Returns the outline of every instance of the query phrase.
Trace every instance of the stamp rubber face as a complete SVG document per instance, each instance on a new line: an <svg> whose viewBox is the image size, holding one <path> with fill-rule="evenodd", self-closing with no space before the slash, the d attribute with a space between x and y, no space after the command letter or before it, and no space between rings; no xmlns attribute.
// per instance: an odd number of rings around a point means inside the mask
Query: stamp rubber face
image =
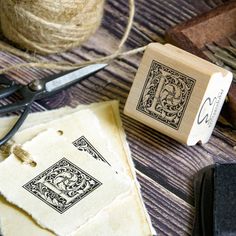
<svg viewBox="0 0 236 236"><path fill-rule="evenodd" d="M22 187L38 198L57 211L62 214L63 213L75 204L91 193L100 186L102 185L102 183L66 159L67 158L62 158L62 159L43 172Z"/></svg>
<svg viewBox="0 0 236 236"><path fill-rule="evenodd" d="M195 84L196 80L154 60L153 60L150 68L143 88L137 105L136 110L143 113L156 120L174 129L178 130L180 126L182 119Z"/></svg>

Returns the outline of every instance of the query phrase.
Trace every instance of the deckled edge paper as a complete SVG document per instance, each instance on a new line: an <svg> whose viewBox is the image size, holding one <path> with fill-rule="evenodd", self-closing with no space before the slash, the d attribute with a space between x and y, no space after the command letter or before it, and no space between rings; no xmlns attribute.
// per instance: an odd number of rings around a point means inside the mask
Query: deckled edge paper
<svg viewBox="0 0 236 236"><path fill-rule="evenodd" d="M150 231L152 235L156 235L156 232L152 225L151 219L148 213L142 197L140 185L137 179L135 168L135 166L132 158L131 153L127 140L126 134L123 127L118 107L118 103L117 102L113 102L115 103L112 103L114 114L115 116L114 117L120 138L120 140L122 144L124 152L124 156L125 155L128 162L127 166L129 169L128 173L133 175L130 177L134 180L136 189L136 192L139 198L140 203L142 206L143 212L145 216L147 223L150 229Z"/></svg>
<svg viewBox="0 0 236 236"><path fill-rule="evenodd" d="M0 215L0 236L4 235L3 234L2 230L3 226L2 228L3 224L3 221ZM0 202L1 200L1 195L0 197Z"/></svg>
<svg viewBox="0 0 236 236"><path fill-rule="evenodd" d="M134 185L133 192L134 190L136 196L139 200L137 204L139 205L139 217L146 221L146 225L149 227L150 235L156 235L156 232L152 225L150 216L149 215L146 208L142 198L140 187L140 185L137 179L136 174L135 167L131 156L131 152L128 144L126 139L126 135L124 130L120 116L119 109L119 105L118 101L111 101L110 104L112 108L113 114L113 119L115 123L115 127L116 127L118 136L119 142L121 145L123 154L120 156L123 157L122 161L125 172L134 182L135 186ZM94 112L98 111L99 114L99 107L95 107Z"/></svg>
<svg viewBox="0 0 236 236"><path fill-rule="evenodd" d="M4 211L4 215L0 217L0 226L2 230L2 236L54 236L56 235L46 229L44 229L33 220L30 215L29 215L21 209L14 205L6 201L3 197L4 196L0 196L0 214ZM33 225L33 227L29 227L29 225Z"/></svg>
<svg viewBox="0 0 236 236"><path fill-rule="evenodd" d="M85 109L89 109L91 108L95 110L99 110L101 106L111 105L113 109L114 119L116 121L116 125L119 132L120 140L123 145L123 150L125 154L126 158L126 160L124 160L124 164L127 173L133 178L137 175L135 175L135 170L132 159L130 157L130 151L127 143L125 134L123 129L122 126L121 120L119 116L118 103L117 101L112 101L110 102L96 103L88 106L84 106L81 108ZM136 201L138 196L140 209L139 216L143 221L146 219L150 229L150 234L146 234L149 235L154 235L156 234L152 227L149 215L148 215L145 207L139 192L140 190L137 180L135 180L136 187ZM38 114L39 120L41 116L47 116L47 114L45 114L50 112L43 112ZM31 126L35 125L32 121ZM77 108L72 110L75 112ZM8 118L9 121L12 118ZM55 113L59 110L56 110L55 112ZM1 124L1 120L0 119L0 124ZM130 171L131 172L133 173L131 175ZM146 223L144 222L144 226ZM145 216L142 215L144 214ZM0 126L1 129L1 125Z"/></svg>
<svg viewBox="0 0 236 236"><path fill-rule="evenodd" d="M90 158L87 154L77 152L64 138L60 137L56 131L52 130L48 130L38 135L37 137L23 145L23 149L29 152L37 165L36 167L30 167L21 163L12 155L0 164L0 190L7 200L15 204L30 214L40 225L53 231L58 235L69 235L88 221L91 217L95 217L99 212L107 207L116 199L126 194L130 190L128 179L121 175L118 175L114 170L103 163ZM9 169L15 170L13 176L9 171Z"/></svg>
<svg viewBox="0 0 236 236"><path fill-rule="evenodd" d="M54 119L57 119L65 115L65 114L69 115L70 114L76 110L77 111L85 106L81 105L80 105L75 109L73 109L67 106L59 109L40 112L37 112L29 114L22 126L20 128L18 132L20 131L39 124L48 122ZM19 118L19 116L13 116L5 117L1 117L0 120L0 138L4 137L9 131L13 126ZM0 162L4 160L8 155L9 157L11 150L12 142L11 139L8 143L0 147Z"/></svg>
<svg viewBox="0 0 236 236"><path fill-rule="evenodd" d="M127 162L124 157L120 157L123 155L122 148L121 144L119 140L119 136L117 128L115 125L114 114L111 105L107 104L103 106L100 105L98 109L85 109L52 121L45 124L38 125L19 132L12 139L18 144L23 143L31 139L36 135L41 132L45 130L49 127L55 129L60 130L63 134L71 143L76 149L81 150L85 152L94 152L92 156L97 159L97 158L102 159L108 164L120 172L124 172L123 165ZM91 150L92 145L95 149Z"/></svg>

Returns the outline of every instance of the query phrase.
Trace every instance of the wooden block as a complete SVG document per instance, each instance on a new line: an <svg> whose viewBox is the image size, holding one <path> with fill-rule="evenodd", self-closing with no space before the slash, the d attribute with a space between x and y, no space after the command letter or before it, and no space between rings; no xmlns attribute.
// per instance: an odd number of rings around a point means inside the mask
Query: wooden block
<svg viewBox="0 0 236 236"><path fill-rule="evenodd" d="M147 47L136 76L125 106L125 114L179 141L188 145L194 145L199 142L206 143L209 139L213 130L232 80L232 73L170 44L163 45L158 43L152 43Z"/></svg>
<svg viewBox="0 0 236 236"><path fill-rule="evenodd" d="M167 42L171 43L181 48L205 59L207 58L202 51L206 44L214 42L218 42L226 39L236 33L236 1L230 1L214 9L199 16L193 18L168 30L165 35Z"/></svg>

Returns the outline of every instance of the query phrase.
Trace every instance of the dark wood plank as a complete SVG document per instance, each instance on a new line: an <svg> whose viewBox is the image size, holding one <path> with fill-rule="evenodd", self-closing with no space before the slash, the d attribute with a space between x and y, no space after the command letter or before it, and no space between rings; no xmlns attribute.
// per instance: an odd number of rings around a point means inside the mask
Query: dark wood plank
<svg viewBox="0 0 236 236"><path fill-rule="evenodd" d="M147 209L150 215L155 229L158 235L173 235L171 236L178 235L191 235L193 219L194 217L194 208L190 205L181 199L175 196L174 194L167 190L163 189L163 187L142 173L138 172L138 179L141 185L142 195L146 204Z"/></svg>

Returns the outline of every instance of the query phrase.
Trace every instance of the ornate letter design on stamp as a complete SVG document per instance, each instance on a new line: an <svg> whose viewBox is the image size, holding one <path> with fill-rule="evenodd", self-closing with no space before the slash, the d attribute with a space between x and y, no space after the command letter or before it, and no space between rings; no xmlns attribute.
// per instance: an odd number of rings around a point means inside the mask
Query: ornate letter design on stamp
<svg viewBox="0 0 236 236"><path fill-rule="evenodd" d="M136 109L141 112L177 130L178 130L183 116L192 92L195 84L195 79L189 77L173 69L158 62L153 60L146 80Z"/></svg>
<svg viewBox="0 0 236 236"><path fill-rule="evenodd" d="M57 211L62 214L63 213L82 199L91 193L100 186L102 185L102 183L66 159L67 158L62 158L62 159L46 170L33 179L22 187L38 198Z"/></svg>
<svg viewBox="0 0 236 236"><path fill-rule="evenodd" d="M82 136L76 140L72 143L79 151L84 151L91 155L91 156L97 160L105 162L109 165L110 165L106 160L95 148L84 136Z"/></svg>

